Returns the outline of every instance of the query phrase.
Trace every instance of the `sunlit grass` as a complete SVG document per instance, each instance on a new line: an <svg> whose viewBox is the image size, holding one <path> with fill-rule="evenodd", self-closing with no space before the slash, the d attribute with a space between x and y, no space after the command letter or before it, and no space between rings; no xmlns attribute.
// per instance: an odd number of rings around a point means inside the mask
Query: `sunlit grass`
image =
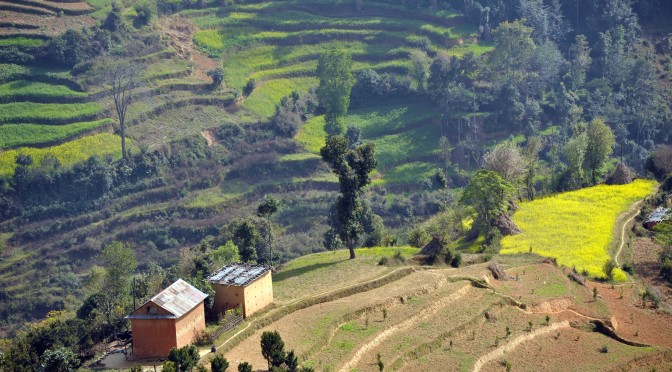
<svg viewBox="0 0 672 372"><path fill-rule="evenodd" d="M110 123L112 119L104 119L95 121L74 123L63 125L16 124L6 124L0 126L0 148L40 144L63 140L81 133Z"/></svg>
<svg viewBox="0 0 672 372"><path fill-rule="evenodd" d="M93 102L89 103L56 104L46 103L19 102L14 103L9 103L0 105L0 123L35 122L43 122L47 123L65 120L76 120L85 117L89 117L100 112L103 108L98 104Z"/></svg>
<svg viewBox="0 0 672 372"><path fill-rule="evenodd" d="M9 99L12 97L45 98L55 97L74 98L87 97L86 93L75 91L68 87L63 85L58 85L32 81L23 80L19 80L3 84L0 85L0 99Z"/></svg>
<svg viewBox="0 0 672 372"><path fill-rule="evenodd" d="M614 230L618 216L627 210L630 205L652 193L655 181L637 180L630 184L614 186L601 185L522 203L513 216L513 221L523 230L522 234L505 237L502 241L501 254L509 254L529 252L556 258L559 264L581 271L586 270L591 277L604 278L603 265L610 258L609 247L614 235ZM618 268L616 275L617 280L625 280L625 274Z"/></svg>
<svg viewBox="0 0 672 372"><path fill-rule="evenodd" d="M270 118L275 112L275 106L280 103L281 98L290 95L294 90L303 92L307 91L310 87L317 86L317 78L304 77L302 78L294 78L270 80L260 83L258 87L254 90L250 96L246 98L242 106L254 114L264 118Z"/></svg>
<svg viewBox="0 0 672 372"><path fill-rule="evenodd" d="M32 148L26 147L5 151L0 154L0 177L8 177L13 175L16 165L15 160L17 155L22 154L32 156L34 166L39 166L47 155L53 155L59 160L61 167L68 168L79 162L87 160L90 156L97 155L101 156L112 155L116 159L121 158L121 141L119 136L107 133L103 133L92 136L89 136L57 146L46 148ZM131 146L131 141L127 139L127 145Z"/></svg>
<svg viewBox="0 0 672 372"><path fill-rule="evenodd" d="M325 141L327 134L324 128L325 126L325 117L321 115L309 119L299 131L295 137L295 140L303 145L306 150L315 154L319 154L321 148L325 145Z"/></svg>

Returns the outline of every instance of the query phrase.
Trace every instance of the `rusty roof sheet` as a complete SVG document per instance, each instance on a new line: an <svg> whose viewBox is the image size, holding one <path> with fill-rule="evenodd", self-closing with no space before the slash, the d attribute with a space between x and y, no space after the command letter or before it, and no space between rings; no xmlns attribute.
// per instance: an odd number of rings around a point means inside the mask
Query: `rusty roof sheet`
<svg viewBox="0 0 672 372"><path fill-rule="evenodd" d="M270 270L270 267L262 265L257 265L238 263L233 263L224 266L217 271L206 278L207 281L214 284L219 284L235 286L247 286Z"/></svg>
<svg viewBox="0 0 672 372"><path fill-rule="evenodd" d="M177 318L179 318L201 303L208 295L203 293L192 285L181 279L178 280L149 300L159 306L173 314Z"/></svg>

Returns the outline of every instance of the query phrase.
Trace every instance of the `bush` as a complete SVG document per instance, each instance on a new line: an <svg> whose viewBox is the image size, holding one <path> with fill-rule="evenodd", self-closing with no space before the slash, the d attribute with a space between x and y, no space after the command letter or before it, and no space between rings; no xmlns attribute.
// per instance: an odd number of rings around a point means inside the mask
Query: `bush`
<svg viewBox="0 0 672 372"><path fill-rule="evenodd" d="M229 362L228 361L223 355L219 354L218 353L211 361L211 371L214 372L225 372L229 366Z"/></svg>
<svg viewBox="0 0 672 372"><path fill-rule="evenodd" d="M219 88L224 80L224 71L222 67L216 69L208 71L207 75L213 79L211 86L212 90L213 89Z"/></svg>
<svg viewBox="0 0 672 372"><path fill-rule="evenodd" d="M252 78L248 80L248 81L243 89L243 94L246 96L248 96L253 92L257 85L255 79Z"/></svg>
<svg viewBox="0 0 672 372"><path fill-rule="evenodd" d="M148 24L152 17L154 12L152 9L151 4L147 1L142 1L135 4L134 8L137 14L135 25L138 27L144 26Z"/></svg>
<svg viewBox="0 0 672 372"><path fill-rule="evenodd" d="M608 346L607 345L603 345L599 350L601 353L605 353L605 354L609 352Z"/></svg>
<svg viewBox="0 0 672 372"><path fill-rule="evenodd" d="M243 362L238 365L238 372L252 372L252 365L247 362Z"/></svg>
<svg viewBox="0 0 672 372"><path fill-rule="evenodd" d="M197 333L195 337L194 342L197 346L202 346L211 344L213 340L212 339L210 335L204 330L202 330Z"/></svg>
<svg viewBox="0 0 672 372"><path fill-rule="evenodd" d="M425 246L429 242L430 238L429 234L427 232L423 227L419 226L415 226L409 233L407 238L408 244L412 246L417 248L421 248Z"/></svg>
<svg viewBox="0 0 672 372"><path fill-rule="evenodd" d="M634 275L634 267L629 263L624 263L622 266L622 270L626 272L631 275Z"/></svg>

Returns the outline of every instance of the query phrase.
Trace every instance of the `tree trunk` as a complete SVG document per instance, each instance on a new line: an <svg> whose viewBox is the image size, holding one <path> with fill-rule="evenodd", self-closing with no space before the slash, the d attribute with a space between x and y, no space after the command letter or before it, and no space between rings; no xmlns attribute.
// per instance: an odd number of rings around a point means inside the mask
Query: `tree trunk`
<svg viewBox="0 0 672 372"><path fill-rule="evenodd" d="M126 159L126 153L125 134L125 126L124 119L121 119L120 122L120 130L121 140L122 154L122 158L125 159Z"/></svg>
<svg viewBox="0 0 672 372"><path fill-rule="evenodd" d="M354 259L356 258L355 256L354 245L350 236L347 240L347 244L350 254L350 259Z"/></svg>

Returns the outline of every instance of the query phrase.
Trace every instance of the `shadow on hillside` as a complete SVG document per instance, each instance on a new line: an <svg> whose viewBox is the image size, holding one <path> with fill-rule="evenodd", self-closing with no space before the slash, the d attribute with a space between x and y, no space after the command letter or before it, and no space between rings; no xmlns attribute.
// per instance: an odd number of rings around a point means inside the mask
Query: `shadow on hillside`
<svg viewBox="0 0 672 372"><path fill-rule="evenodd" d="M318 263L285 271L281 271L278 273L273 275L273 282L279 282L297 275L302 275L311 271L316 270L327 267L337 264L341 262L348 261L348 259L344 259L342 260L325 263Z"/></svg>

